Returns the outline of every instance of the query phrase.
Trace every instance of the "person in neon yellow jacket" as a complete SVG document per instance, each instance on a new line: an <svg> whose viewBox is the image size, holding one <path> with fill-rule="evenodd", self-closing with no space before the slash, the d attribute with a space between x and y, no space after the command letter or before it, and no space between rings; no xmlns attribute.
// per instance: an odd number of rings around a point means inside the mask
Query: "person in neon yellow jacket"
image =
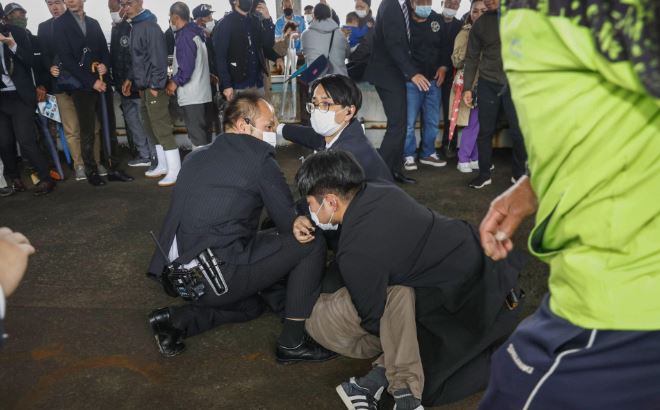
<svg viewBox="0 0 660 410"><path fill-rule="evenodd" d="M481 226L482 245L489 256L500 260L513 248L511 237L523 219L536 212L536 224L528 241L531 252L550 265L549 294L537 312L523 322L493 358L490 383L480 409L660 408L660 2L653 0L511 0L502 3L500 26L503 62L527 147L530 174L494 201ZM498 1L486 0L487 6L497 8Z"/></svg>

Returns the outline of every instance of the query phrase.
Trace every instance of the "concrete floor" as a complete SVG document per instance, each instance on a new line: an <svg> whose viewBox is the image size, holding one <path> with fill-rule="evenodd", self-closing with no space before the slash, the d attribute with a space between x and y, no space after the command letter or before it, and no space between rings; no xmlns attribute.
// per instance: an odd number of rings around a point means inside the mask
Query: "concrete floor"
<svg viewBox="0 0 660 410"><path fill-rule="evenodd" d="M144 273L153 248L149 235L150 230L158 231L168 206L171 190L159 188L140 174L143 169L129 169L136 179L135 183L113 183L103 188L95 188L84 182L67 181L60 184L55 192L45 198L35 198L26 193L0 199L0 224L27 234L37 249L22 285L9 301L5 325L10 337L0 355L0 409L177 409L181 408L246 409L343 409L333 387L350 376L363 374L370 368L369 362L342 358L322 364L276 365L272 349L280 329L279 321L270 313L250 323L224 326L187 341L187 352L173 359L164 359L157 353L145 318L152 309L174 303ZM419 185L404 188L419 201L444 214L478 224L492 199L509 186L509 151L495 153L494 185L477 192L466 187L470 177L456 172L454 161L445 169L423 168L410 174L419 179ZM523 315L530 314L546 291L547 268L533 260L522 274L521 282L529 297ZM290 183L299 164L300 148L290 147L279 150L278 158ZM480 396L476 395L440 409L475 409ZM529 221L517 236L516 245L523 248L531 226Z"/></svg>

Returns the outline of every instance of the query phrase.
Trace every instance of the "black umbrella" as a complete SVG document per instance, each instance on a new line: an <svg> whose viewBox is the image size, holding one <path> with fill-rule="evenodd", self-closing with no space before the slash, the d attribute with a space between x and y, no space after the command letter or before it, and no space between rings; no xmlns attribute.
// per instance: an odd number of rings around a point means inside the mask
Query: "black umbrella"
<svg viewBox="0 0 660 410"><path fill-rule="evenodd" d="M64 179L64 175L60 159L49 129L48 126L48 118L42 115L37 114L37 122L43 133L45 142L52 157L56 169L59 174L61 179Z"/></svg>
<svg viewBox="0 0 660 410"><path fill-rule="evenodd" d="M110 162L111 154L111 145L110 126L108 114L108 110L106 98L105 93L100 93L101 112L102 124L102 128L104 143L104 150L109 163ZM92 63L92 71L96 73L99 63ZM99 74L99 79L103 82L104 80L103 75Z"/></svg>

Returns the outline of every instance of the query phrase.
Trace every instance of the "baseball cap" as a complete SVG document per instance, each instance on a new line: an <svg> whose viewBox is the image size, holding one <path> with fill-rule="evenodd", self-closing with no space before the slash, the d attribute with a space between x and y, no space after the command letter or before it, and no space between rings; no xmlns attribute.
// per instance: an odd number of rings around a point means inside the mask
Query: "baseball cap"
<svg viewBox="0 0 660 410"><path fill-rule="evenodd" d="M193 19L203 18L208 16L214 13L212 9L212 5L206 4L201 4L193 9L192 16L193 14Z"/></svg>
<svg viewBox="0 0 660 410"><path fill-rule="evenodd" d="M27 12L22 6L17 3L10 3L6 5L4 9L4 14L7 15L8 15L17 10L20 10L24 12Z"/></svg>

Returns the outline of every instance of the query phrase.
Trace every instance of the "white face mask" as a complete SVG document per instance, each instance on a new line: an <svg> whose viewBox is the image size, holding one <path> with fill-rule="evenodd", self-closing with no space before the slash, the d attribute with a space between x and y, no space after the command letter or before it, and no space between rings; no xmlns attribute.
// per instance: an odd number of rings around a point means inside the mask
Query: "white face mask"
<svg viewBox="0 0 660 410"><path fill-rule="evenodd" d="M332 220L334 216L334 210L332 213L330 218L328 222L324 224L320 222L319 218L317 213L313 212L309 206L309 211L313 222L322 230L327 231L331 231L338 230L338 224L332 224ZM323 207L325 203L324 199L322 203L318 211L319 212Z"/></svg>
<svg viewBox="0 0 660 410"><path fill-rule="evenodd" d="M277 144L277 134L274 132L270 132L264 131L262 134L262 140L270 145L275 148Z"/></svg>
<svg viewBox="0 0 660 410"><path fill-rule="evenodd" d="M458 10L456 9L450 9L445 7L442 12L443 16L448 18L452 18L457 15Z"/></svg>
<svg viewBox="0 0 660 410"><path fill-rule="evenodd" d="M210 22L205 23L205 28L208 33L211 33L213 30L215 26L215 22L214 20L208 21Z"/></svg>
<svg viewBox="0 0 660 410"><path fill-rule="evenodd" d="M305 20L308 24L312 22L313 20L313 15L309 14L306 14L305 16Z"/></svg>
<svg viewBox="0 0 660 410"><path fill-rule="evenodd" d="M110 14L112 21L114 24L118 24L122 22L123 20L119 12L111 12Z"/></svg>
<svg viewBox="0 0 660 410"><path fill-rule="evenodd" d="M368 12L367 10L357 10L355 11L359 18L365 18L367 16Z"/></svg>
<svg viewBox="0 0 660 410"><path fill-rule="evenodd" d="M343 125L338 123L335 120L335 112L331 110L325 113L321 112L319 109L315 109L311 115L311 124L315 132L325 137L330 136L336 133Z"/></svg>

